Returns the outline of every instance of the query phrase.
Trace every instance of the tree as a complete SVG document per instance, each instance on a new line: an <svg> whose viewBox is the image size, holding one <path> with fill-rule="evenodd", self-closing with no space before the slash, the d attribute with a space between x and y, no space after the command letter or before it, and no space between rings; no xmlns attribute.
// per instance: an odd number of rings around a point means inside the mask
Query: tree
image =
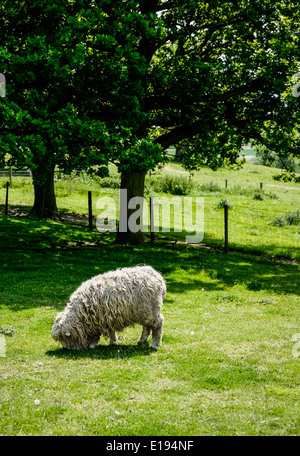
<svg viewBox="0 0 300 456"><path fill-rule="evenodd" d="M167 147L189 140L184 157L185 165L192 170L204 162L214 169L226 162L233 163L237 160L242 144L253 139L285 154L299 154L299 138L295 133L298 127L299 100L290 96L292 76L297 72L300 55L297 2L269 1L211 1L148 0L108 1L94 3L81 12L80 23L76 17L74 27L86 27L88 53L78 75L88 89L88 95L80 107L90 118L103 120L110 129L122 129L125 139L121 147L109 152L109 159L116 163L121 173L121 187L127 189L129 197L143 195L144 175L164 159L164 151ZM143 233L119 233L116 239L120 242L142 243ZM120 216L124 217L125 205L120 206Z"/></svg>
<svg viewBox="0 0 300 456"><path fill-rule="evenodd" d="M105 147L106 140L104 123L86 118L83 114L79 117L74 101L73 72L82 60L81 36L76 36L78 46L74 49L68 39L72 32L72 28L68 23L68 17L77 14L82 5L71 2L56 0L50 3L46 1L29 3L21 1L4 0L1 5L0 33L2 45L0 49L1 69L5 74L7 83L6 98L1 98L0 123L0 154L3 165L9 156L8 165L25 166L32 170L35 197L32 212L41 218L53 216L57 211L54 187L54 171L56 165L67 172L75 168L90 168L91 164L106 169L107 161L104 154L99 152L99 145ZM89 154L89 164L85 157Z"/></svg>
<svg viewBox="0 0 300 456"><path fill-rule="evenodd" d="M70 51L71 63L67 65L68 84L63 77L56 86L65 102L77 113L71 123L78 126L83 118L87 133L89 122L95 122L103 139L93 137L94 147L102 154L103 160L115 163L121 173L121 187L127 189L128 197L143 196L145 174L163 160L166 147L188 141L183 160L187 168L194 169L204 162L214 169L226 162L233 163L237 160L242 143L254 140L282 153L299 154L298 116L300 99L291 95L292 76L299 71L300 52L297 2L262 0L225 1L167 0L75 0L60 3L68 9L60 17L59 27L64 39L58 44ZM132 233L128 230L117 234L117 242L143 243L143 232ZM90 166L97 157L86 149L83 153L86 166ZM124 221L126 205L120 205L120 217ZM61 75L64 61L61 57L57 74ZM40 2L43 8L49 2ZM32 11L29 4L27 15Z"/></svg>

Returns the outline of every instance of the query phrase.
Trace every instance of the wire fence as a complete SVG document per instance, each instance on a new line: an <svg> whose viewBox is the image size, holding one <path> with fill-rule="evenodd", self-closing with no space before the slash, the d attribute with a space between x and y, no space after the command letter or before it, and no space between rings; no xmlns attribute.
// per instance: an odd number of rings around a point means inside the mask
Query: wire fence
<svg viewBox="0 0 300 456"><path fill-rule="evenodd" d="M299 259L300 235L299 229L300 221L300 210L292 211L285 210L281 207L276 208L264 206L260 209L244 203L231 205L221 200L219 204L207 202L203 199L202 213L199 218L197 227L195 214L191 215L194 219L192 225L198 233L202 233L201 244L219 247L226 251L233 250L243 250L251 252L282 256ZM150 221L151 226L161 226L155 232L153 236L157 241L166 235L166 233L182 239L187 235L185 228L180 236L181 226L185 227L185 220L186 212L180 204L179 211L172 209L164 224L162 213L159 220ZM193 213L197 210L194 206ZM182 210L182 221L180 214Z"/></svg>
<svg viewBox="0 0 300 456"><path fill-rule="evenodd" d="M225 250L236 249L241 249L254 252L266 253L272 255L286 256L292 258L299 258L300 236L299 228L300 220L300 211L291 212L280 209L268 208L264 207L263 209L249 207L249 205L243 204L235 205L227 209L227 218L226 215L226 205L223 210L213 205L205 204L205 212L204 235L203 242L210 245L224 246Z"/></svg>
<svg viewBox="0 0 300 456"><path fill-rule="evenodd" d="M290 211L290 206L279 201L275 203L263 201L259 201L259 195L256 202L235 201L229 204L226 197L216 202L216 198L204 197L174 196L170 198L163 198L164 206L161 197L146 197L144 207L144 232L148 234L154 243L167 238L176 240L185 241L188 237L196 242L209 246L216 246L226 251L235 250L241 250L281 256L294 259L300 259L300 234L299 230L300 222L300 210ZM92 204L92 191L87 192L88 226L90 230L96 230L95 218L99 216ZM9 212L9 182L5 188L5 199L4 212L6 216ZM117 227L118 209L118 202L112 199L112 204L115 204L115 221ZM262 208L258 207L262 202Z"/></svg>

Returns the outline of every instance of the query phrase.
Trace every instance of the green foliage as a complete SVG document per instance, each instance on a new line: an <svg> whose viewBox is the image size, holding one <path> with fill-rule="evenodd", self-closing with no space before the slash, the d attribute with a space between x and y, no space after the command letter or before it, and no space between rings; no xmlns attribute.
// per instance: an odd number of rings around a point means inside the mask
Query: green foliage
<svg viewBox="0 0 300 456"><path fill-rule="evenodd" d="M233 207L229 202L227 198L221 198L221 199L218 204L217 207L219 209L221 209L225 207L226 205L229 208L233 208Z"/></svg>
<svg viewBox="0 0 300 456"><path fill-rule="evenodd" d="M203 242L209 246L223 247L224 231L224 215L222 210L216 210L221 198L226 198L234 208L229 215L229 241L230 249L235 249L267 255L299 260L299 242L298 225L285 225L285 230L271 224L275 216L282 217L286 214L295 213L299 207L299 184L295 184L287 189L284 183L278 183L275 187L271 176L274 171L270 168L247 163L242 170L222 169L214 171L207 168L195 172L190 181L187 174L179 164L170 163L164 170L157 171L146 179L147 198L145 204L149 204L148 196L159 196L150 183L165 177L173 177L175 185L181 182L178 178L185 177L185 182L192 182L192 187L187 195L194 197L204 197L204 210L205 236ZM93 215L98 216L97 200L102 196L110 196L115 200L118 218L118 211L120 176L116 172L116 167L110 166L110 178L92 177L84 173L78 175L74 173L73 177L61 175L61 179L55 180L55 188L59 217L74 219L74 223L82 223L87 227L88 201L88 191L92 191ZM9 213L15 213L22 212L27 214L33 200L32 179L25 177L13 177L12 184L9 188ZM173 233L172 228L180 226L181 219L177 218L173 221L171 216L171 227L163 225L164 229L171 228L171 233L157 233L157 240L167 238L184 241L186 233ZM5 191L7 179L2 177L0 181L0 202L5 203ZM71 231L65 231L65 240L76 246L76 234ZM261 201L253 199L253 195L259 191L261 181L264 186L263 197ZM267 191L268 187L274 189L272 193ZM168 197L172 193L166 193L162 195ZM225 178L229 186L225 188Z"/></svg>
<svg viewBox="0 0 300 456"><path fill-rule="evenodd" d="M284 215L286 216L276 217L272 220L272 224L275 226L283 227L289 225L287 226L294 225L300 225L300 211L295 211L297 212L287 213Z"/></svg>
<svg viewBox="0 0 300 456"><path fill-rule="evenodd" d="M200 185L199 187L201 191L206 192L216 193L221 191L221 186L216 183L212 181L209 182L205 184Z"/></svg>
<svg viewBox="0 0 300 456"><path fill-rule="evenodd" d="M164 176L153 178L148 179L147 182L155 192L160 192L169 193L175 195L186 195L190 193L194 187L192 180L185 177L171 176Z"/></svg>
<svg viewBox="0 0 300 456"><path fill-rule="evenodd" d="M259 191L256 191L253 196L253 199L261 201L265 200L264 199L263 193Z"/></svg>
<svg viewBox="0 0 300 456"><path fill-rule="evenodd" d="M121 151L121 155L118 161L118 168L120 172L137 172L145 174L148 170L154 170L157 164L162 162L164 160L162 147L158 144L154 144L149 140L145 138L137 141L133 146L129 148L125 148Z"/></svg>
<svg viewBox="0 0 300 456"><path fill-rule="evenodd" d="M286 225L286 221L284 217L282 217L276 216L272 221L272 225L275 226L277 226L282 227Z"/></svg>
<svg viewBox="0 0 300 456"><path fill-rule="evenodd" d="M299 37L296 31L297 10L293 7L286 8L284 1L224 2L220 5L187 1L171 3L124 1L106 1L96 5L78 1L57 0L49 4L5 0L1 6L2 17L0 30L2 66L1 71L7 74L7 97L1 99L1 151L12 154L11 162L25 164L34 170L57 165L69 172L75 167L86 170L97 164L105 166L112 160L121 171L146 172L165 159L162 151L171 144L189 144L183 154L186 168L195 169L204 164L216 169L225 162L233 164L237 162L241 145L251 139L264 143L271 150L279 151L282 155L299 153L296 112L300 101L291 95L292 75L296 73L299 60Z"/></svg>
<svg viewBox="0 0 300 456"><path fill-rule="evenodd" d="M295 173L291 172L284 172L286 173L278 174L274 175L273 178L275 180L285 182L292 182L299 183L300 181L300 176L297 176Z"/></svg>
<svg viewBox="0 0 300 456"><path fill-rule="evenodd" d="M291 174L298 169L298 161L292 157L287 155L278 155L275 151L268 150L266 146L258 146L256 149L256 156L261 164L265 166L270 166L288 170L289 173Z"/></svg>
<svg viewBox="0 0 300 456"><path fill-rule="evenodd" d="M300 223L300 211L298 210L297 212L291 213L286 214L285 218L286 218L288 226L289 225L299 225Z"/></svg>
<svg viewBox="0 0 300 456"><path fill-rule="evenodd" d="M69 39L73 29L69 21L71 14L78 14L81 8L80 2L73 4L67 1L60 2L55 1L45 7L37 3L29 4L7 0L2 4L1 35L2 50L6 50L2 62L2 71L7 75L7 97L1 99L1 135L0 142L1 160L3 164L9 153L8 165L25 166L32 170L35 183L42 185L47 175L56 165L68 172L77 167L87 169L92 165L107 165L107 157L99 151L99 147L108 147L109 138L105 125L101 122L89 119L84 112L79 113L79 107L75 104L74 81L74 69L82 63L84 56L79 36L72 38L78 43L73 46Z"/></svg>
<svg viewBox="0 0 300 456"><path fill-rule="evenodd" d="M102 2L56 0L50 3L5 0L1 3L0 26L1 72L7 76L7 96L0 99L0 164L16 165L30 167L40 205L47 200L55 213L55 201L50 180L56 165L68 175L74 169L98 171L103 176L109 163L116 164L120 173L144 174L166 161L165 150L171 145L181 145L185 169L196 170L204 165L216 170L224 164L239 167L245 160L239 158L242 145L251 141L256 144L262 144L282 158L299 156L299 97L293 96L293 75L297 73L300 57L297 9L293 2L287 9L285 1L255 0L251 2L201 2L188 0L180 2L106 0ZM39 212L45 215L44 206Z"/></svg>

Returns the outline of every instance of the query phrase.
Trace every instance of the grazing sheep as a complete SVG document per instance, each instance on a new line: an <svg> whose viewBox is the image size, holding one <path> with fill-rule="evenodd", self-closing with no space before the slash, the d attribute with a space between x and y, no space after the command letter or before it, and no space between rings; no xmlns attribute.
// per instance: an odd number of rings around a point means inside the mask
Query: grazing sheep
<svg viewBox="0 0 300 456"><path fill-rule="evenodd" d="M77 350L96 347L101 335L110 339L110 345L117 342L116 331L122 331L125 327L140 324L143 328L139 343L148 341L151 330L153 339L151 347L156 348L161 345L163 322L163 316L160 312L166 293L166 285L162 275L150 266L138 266L136 267L121 268L98 275L82 283L70 297L67 305L63 311L57 315L52 330L52 337L61 343L63 348Z"/></svg>

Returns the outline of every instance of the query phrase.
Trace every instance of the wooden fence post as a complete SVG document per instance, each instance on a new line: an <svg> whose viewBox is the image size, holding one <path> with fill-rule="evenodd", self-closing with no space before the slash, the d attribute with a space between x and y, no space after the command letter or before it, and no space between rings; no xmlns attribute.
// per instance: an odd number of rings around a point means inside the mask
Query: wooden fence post
<svg viewBox="0 0 300 456"><path fill-rule="evenodd" d="M153 203L153 199L154 198L150 197L150 234L151 242L154 242L154 220Z"/></svg>
<svg viewBox="0 0 300 456"><path fill-rule="evenodd" d="M93 226L92 209L92 192L90 191L88 191L88 207L89 223L89 230L93 230Z"/></svg>
<svg viewBox="0 0 300 456"><path fill-rule="evenodd" d="M6 185L6 194L5 209L5 215L8 215L8 196L9 182L7 182Z"/></svg>
<svg viewBox="0 0 300 456"><path fill-rule="evenodd" d="M224 248L226 254L228 251L228 206L226 203L224 206L224 219L225 237L225 241Z"/></svg>

